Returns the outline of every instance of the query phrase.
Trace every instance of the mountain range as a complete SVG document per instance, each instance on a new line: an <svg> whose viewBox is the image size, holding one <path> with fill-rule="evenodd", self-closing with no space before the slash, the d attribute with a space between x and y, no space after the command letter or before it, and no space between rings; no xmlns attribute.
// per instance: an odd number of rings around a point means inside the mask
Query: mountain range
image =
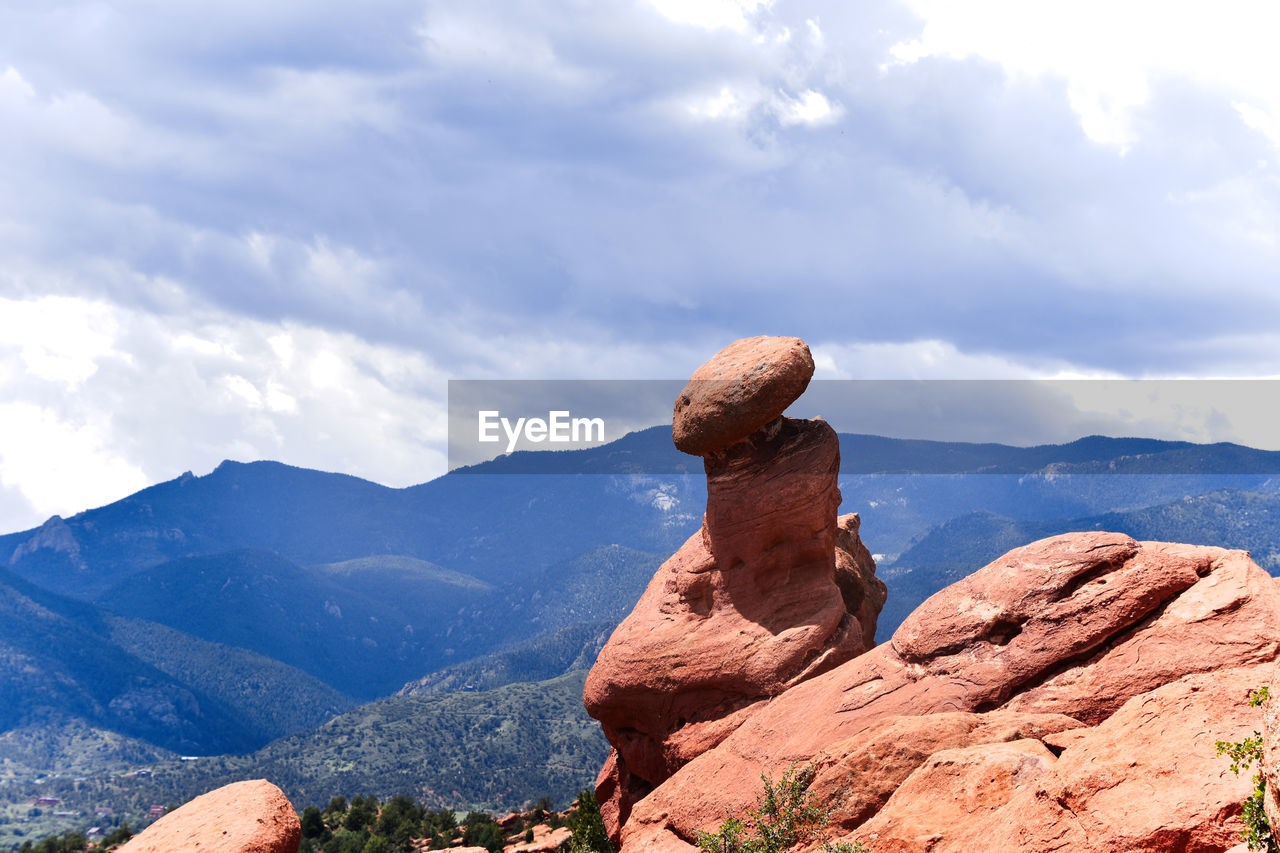
<svg viewBox="0 0 1280 853"><path fill-rule="evenodd" d="M319 737L326 721L399 692L404 701L491 690L520 682L544 682L563 694L563 675L588 668L613 627L630 611L658 564L698 528L706 497L700 462L673 449L670 428L660 426L590 450L513 454L403 490L273 462L224 462L206 476L183 475L108 505L0 537L0 772L24 784L53 773L106 771L184 754L252 753L283 737ZM862 534L890 588L879 631L881 640L925 597L1015 545L1062 531L1107 529L1152 538L1247 548L1272 573L1280 569L1280 454L1232 445L1089 437L1067 444L1026 448L841 435L843 510L862 514ZM477 792L469 803L501 801Z"/></svg>

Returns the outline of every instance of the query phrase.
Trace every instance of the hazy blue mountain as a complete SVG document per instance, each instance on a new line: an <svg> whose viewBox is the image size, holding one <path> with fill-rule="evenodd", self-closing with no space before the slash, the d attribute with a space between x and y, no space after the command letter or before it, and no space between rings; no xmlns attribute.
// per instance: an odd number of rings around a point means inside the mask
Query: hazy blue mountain
<svg viewBox="0 0 1280 853"><path fill-rule="evenodd" d="M34 795L62 798L62 808L90 814L99 804L110 803L119 815L145 814L151 803L176 803L233 780L266 777L282 787L299 810L313 804L323 806L333 795L411 795L434 807L513 809L545 795L565 807L582 787L591 784L609 748L597 723L586 715L581 700L585 671L577 671L545 682L509 684L494 690L434 696L396 696L359 706L313 729L280 739L252 753L183 761L163 757L147 763L144 775L127 777L116 773L92 773L76 781L64 776L42 782L0 786L0 803L29 802ZM74 820L57 831L75 827Z"/></svg>
<svg viewBox="0 0 1280 853"><path fill-rule="evenodd" d="M67 519L54 517L39 528L0 537L0 564L44 587L82 598L94 598L133 573L175 559L248 549L270 551L303 566L392 554L413 558L493 584L506 585L597 547L615 543L651 553L670 553L696 528L706 499L700 460L678 453L670 443L670 427L655 427L588 450L514 454L407 489L392 489L344 475L305 470L272 462L224 463L203 478L188 474ZM1276 489L1265 484L1280 467L1280 454L1237 446L1091 437L1067 444L1027 448L842 435L842 479L846 511L862 511L874 551L898 554L913 537L944 520L975 509L1026 512L1043 519L1149 505L1155 485L1197 494L1217 488Z"/></svg>
<svg viewBox="0 0 1280 853"><path fill-rule="evenodd" d="M541 633L501 651L490 653L431 673L404 686L397 695L435 695L467 691L487 690L511 683L546 680L577 670L588 670L620 620L613 619L604 622L573 624Z"/></svg>
<svg viewBox="0 0 1280 853"><path fill-rule="evenodd" d="M0 562L24 579L27 599L50 590L107 607L121 618L61 596L44 623L15 604L10 657L16 661L8 684L14 726L32 708L65 705L97 726L157 744L251 743L306 723L265 702L269 715L227 715L255 701L247 688L217 690L217 679L196 672L207 661L212 673L276 666L260 698L295 682L319 714L341 709L348 695L366 699L396 691L409 682L489 687L512 679L550 677L589 660L602 634L627 614L657 565L697 529L706 500L700 460L675 452L668 428L654 428L587 451L518 453L405 490L270 462L224 463L205 477L184 475L100 508L0 538ZM862 513L864 540L877 555L890 589L881 635L926 595L978 564L953 537L944 548L930 545L950 530L977 529L975 540L994 554L1067 525L1137 523L1140 516L1108 518L1225 489L1275 495L1279 454L1226 445L1089 437L1069 444L1026 448L843 435L842 510ZM124 693L138 678L190 693L210 722L202 741L116 717L110 701L66 687L87 682L73 667L89 667ZM1249 530L1226 530L1211 502L1196 505L1159 535L1182 539L1228 535L1256 550L1269 533L1270 514ZM81 663L70 662L75 649L94 642L100 646ZM180 633L171 655L156 622ZM192 638L234 651L215 655Z"/></svg>
<svg viewBox="0 0 1280 853"><path fill-rule="evenodd" d="M352 706L352 701L334 689L276 660L203 640L146 621L122 618L85 603L61 597L0 569L0 733L37 727L107 732L179 752L210 753L250 749L282 735L314 725ZM20 737L24 763L56 741L85 741L85 736L54 736L37 750L29 733ZM84 755L51 752L43 770L82 760Z"/></svg>
<svg viewBox="0 0 1280 853"><path fill-rule="evenodd" d="M615 544L592 549L569 560L552 565L527 582L513 588L508 604L513 618L521 621L527 637L546 629L555 630L561 627L602 623L616 624L629 613L657 569L669 554L650 553Z"/></svg>
<svg viewBox="0 0 1280 853"><path fill-rule="evenodd" d="M214 698L232 710L239 729L254 747L285 735L314 726L354 706L356 701L322 681L278 660L245 649L203 640L154 622L111 615L107 620L109 640L130 654L191 688Z"/></svg>
<svg viewBox="0 0 1280 853"><path fill-rule="evenodd" d="M94 598L136 572L176 559L248 549L274 552L298 565L325 564L389 554L415 558L492 584L503 584L599 546L617 543L654 552L671 551L697 523L706 496L698 476L690 487L676 478L557 475L449 475L409 489L392 489L347 476L306 470L271 462L224 463L206 477L186 475L68 519L54 517L37 529L0 537L0 564L43 586L75 597Z"/></svg>
<svg viewBox="0 0 1280 853"><path fill-rule="evenodd" d="M1123 475L1034 473L1030 474L882 475L841 476L840 485L844 498L843 511L858 511L863 518L862 535L872 552L889 557L880 564L887 566L936 525L975 512L986 512L1026 520L1049 520L1075 518L1131 510L1224 489L1275 492L1280 488L1280 477L1273 475L1173 475L1129 474Z"/></svg>
<svg viewBox="0 0 1280 853"><path fill-rule="evenodd" d="M477 603L491 598L495 588L469 577L441 570L416 560L367 558L357 565L343 564L305 568L269 551L241 550L170 561L130 576L99 596L102 604L116 613L151 620L216 643L248 649L305 671L344 692L367 699L392 692L407 680L443 661L442 634L458 618L464 618Z"/></svg>
<svg viewBox="0 0 1280 853"><path fill-rule="evenodd" d="M36 589L5 572L0 574L0 731L8 731L44 719L75 719L172 750L186 752L213 752L250 748L254 744L228 705L188 686L109 641L109 627L104 614Z"/></svg>
<svg viewBox="0 0 1280 853"><path fill-rule="evenodd" d="M1187 495L1172 502L1137 509L1069 519L1014 519L986 511L971 512L937 526L907 551L891 566L880 571L891 591L881 618L879 639L886 639L903 619L932 593L964 577L1012 549L1042 538L1067 532L1095 530L1125 533L1139 540L1171 541L1249 550L1254 560L1273 575L1280 574L1280 494L1222 490L1200 495Z"/></svg>
<svg viewBox="0 0 1280 853"><path fill-rule="evenodd" d="M346 693L365 699L386 695L426 673L566 627L614 625L627 613L663 557L615 545L599 547L502 588L413 558L380 556L309 567L299 566L272 552L245 550L170 561L130 576L100 596L102 605L119 614L150 620L216 643L247 649L297 668ZM551 678L564 672L581 654L581 646L559 669L503 667L516 680Z"/></svg>

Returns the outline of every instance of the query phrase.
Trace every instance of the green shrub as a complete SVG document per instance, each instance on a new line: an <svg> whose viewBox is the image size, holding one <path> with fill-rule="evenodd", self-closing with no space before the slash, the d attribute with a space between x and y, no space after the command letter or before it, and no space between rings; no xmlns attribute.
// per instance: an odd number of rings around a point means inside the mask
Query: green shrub
<svg viewBox="0 0 1280 853"><path fill-rule="evenodd" d="M614 849L607 836L599 806L593 791L588 787L579 792L577 799L577 807L568 816L565 822L572 832L568 848L571 853L614 853Z"/></svg>
<svg viewBox="0 0 1280 853"><path fill-rule="evenodd" d="M1254 790L1243 803L1242 818L1244 825L1242 837L1250 850L1265 853L1280 853L1280 849L1273 835L1264 810L1264 801L1266 793L1266 782L1260 767L1253 775ZM1231 760L1230 770L1236 774L1249 769L1255 761L1261 762L1263 748L1262 735L1256 730L1252 735L1239 742L1216 741L1218 755L1227 755ZM1249 703L1253 707L1261 706L1269 699L1269 687L1264 686L1251 693Z"/></svg>
<svg viewBox="0 0 1280 853"><path fill-rule="evenodd" d="M763 791L744 818L730 817L714 833L698 832L696 838L699 848L706 853L782 853L798 844L812 842L829 822L831 812L813 803L808 787L817 771L813 764L801 767L792 763L776 784L765 774L761 775ZM837 844L825 843L821 849L833 853L870 853L861 843L842 843Z"/></svg>

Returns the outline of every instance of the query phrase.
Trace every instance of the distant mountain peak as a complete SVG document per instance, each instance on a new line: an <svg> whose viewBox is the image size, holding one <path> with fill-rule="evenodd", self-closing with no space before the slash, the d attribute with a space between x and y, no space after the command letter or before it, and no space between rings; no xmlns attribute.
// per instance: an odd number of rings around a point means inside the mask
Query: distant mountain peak
<svg viewBox="0 0 1280 853"><path fill-rule="evenodd" d="M70 527L61 516L55 514L43 523L30 538L18 545L14 550L8 561L10 565L14 565L24 557L40 550L47 550L63 554L73 562L77 568L84 569L84 564L79 545Z"/></svg>

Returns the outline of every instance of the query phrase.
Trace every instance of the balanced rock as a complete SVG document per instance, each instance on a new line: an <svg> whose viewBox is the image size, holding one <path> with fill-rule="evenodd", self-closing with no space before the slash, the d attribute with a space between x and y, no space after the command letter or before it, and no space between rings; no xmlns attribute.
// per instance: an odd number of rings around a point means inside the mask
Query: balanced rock
<svg viewBox="0 0 1280 853"><path fill-rule="evenodd" d="M692 455L707 456L744 438L779 417L805 390L816 368L807 345L800 338L759 336L737 341L722 350L694 372L688 384L678 397L674 406L673 437L677 448Z"/></svg>
<svg viewBox="0 0 1280 853"><path fill-rule="evenodd" d="M266 780L254 780L233 783L197 797L176 810L162 817L119 849L119 853L173 853L177 851L198 851L202 853L297 853L301 838L300 822L290 802L281 790Z"/></svg>
<svg viewBox="0 0 1280 853"><path fill-rule="evenodd" d="M1017 549L923 603L886 643L750 709L722 741L687 763L635 804L619 833L622 851L687 851L697 831L715 829L727 814L743 814L759 795L762 770L776 778L795 762L817 765L810 789L822 807L834 810L829 837L861 838L875 851L989 849L992 838L1014 838L1003 850L1226 850L1239 828L1238 809L1249 785L1214 754L1215 739L1238 740L1262 723L1259 709L1247 707L1247 688L1264 684L1280 650L1280 588L1244 551L1137 541L1120 534L1090 532L1058 536ZM963 820L957 816L966 797L987 803ZM936 812L919 800L932 790Z"/></svg>
<svg viewBox="0 0 1280 853"><path fill-rule="evenodd" d="M717 449L705 462L709 498L702 528L660 567L630 616L613 633L588 677L583 699L590 714L600 720L613 749L597 781L597 796L607 828L615 839L634 805L679 769L729 736L757 707L797 685L860 654L873 644L876 617L885 599L885 585L874 576L875 564L858 537L858 516L838 517L839 441L826 421L779 417L813 372L807 349L798 339L756 338L729 347L699 371L723 384L736 369L746 390L723 388L683 412L715 410L724 422L712 432L719 437L704 446ZM737 425L728 417L735 411L747 420ZM710 398L717 405L698 408Z"/></svg>

